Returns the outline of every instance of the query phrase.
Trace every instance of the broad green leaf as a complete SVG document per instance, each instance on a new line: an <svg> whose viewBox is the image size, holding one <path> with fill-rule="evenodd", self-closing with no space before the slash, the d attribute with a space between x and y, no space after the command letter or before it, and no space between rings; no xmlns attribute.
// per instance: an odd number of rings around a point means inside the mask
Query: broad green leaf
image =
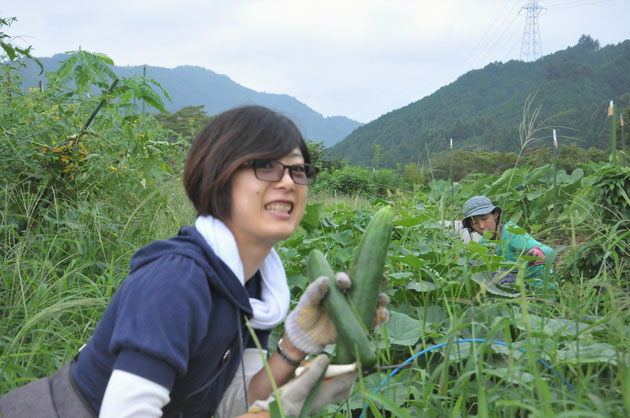
<svg viewBox="0 0 630 418"><path fill-rule="evenodd" d="M544 334L552 336L562 336L566 337L570 336L574 336L578 334L583 330L591 326L590 324L559 318L542 318L530 313L526 316L529 320L529 329L534 332L541 332ZM519 314L515 314L515 326L522 330L526 330L528 327L524 321L526 317Z"/></svg>
<svg viewBox="0 0 630 418"><path fill-rule="evenodd" d="M526 196L529 201L533 201L537 199L544 194L547 193L547 190L542 189L538 189L527 193Z"/></svg>
<svg viewBox="0 0 630 418"><path fill-rule="evenodd" d="M441 306L433 305L426 307L419 307L416 309L419 323L422 324L426 322L426 324L433 324L438 326L444 323L449 317L448 313ZM425 308L426 310L426 318L425 315Z"/></svg>
<svg viewBox="0 0 630 418"><path fill-rule="evenodd" d="M303 228L309 232L314 230L319 227L320 223L320 216L322 204L318 203L319 204L307 204L306 207L305 213L300 224Z"/></svg>
<svg viewBox="0 0 630 418"><path fill-rule="evenodd" d="M387 274L388 279L399 280L410 279L414 277L414 273L406 271L401 272L391 273Z"/></svg>
<svg viewBox="0 0 630 418"><path fill-rule="evenodd" d="M567 348L558 351L558 360L576 365L580 364L599 363L608 363L617 366L619 358L623 363L627 364L629 357L627 353L621 352L621 353L610 344L598 342L589 343L581 342L578 344L574 342L570 344Z"/></svg>
<svg viewBox="0 0 630 418"><path fill-rule="evenodd" d="M390 314L390 320L387 324L387 331L389 340L391 344L407 346L413 346L418 340L421 334L420 324L417 319L412 318L402 313L392 311Z"/></svg>
<svg viewBox="0 0 630 418"><path fill-rule="evenodd" d="M421 292L429 292L438 289L438 286L434 283L421 280L417 280L419 281L412 281L407 284L406 289Z"/></svg>
<svg viewBox="0 0 630 418"><path fill-rule="evenodd" d="M339 244L343 245L344 246L350 246L354 244L355 244L354 236L352 231L350 230L346 230L340 233L331 233L327 235Z"/></svg>
<svg viewBox="0 0 630 418"><path fill-rule="evenodd" d="M575 183L579 180L581 180L584 176L584 171L580 168L576 168L571 174L568 179L568 182L571 184Z"/></svg>
<svg viewBox="0 0 630 418"><path fill-rule="evenodd" d="M302 275L294 275L287 277L287 282L289 286L290 290L296 288L302 290L304 290L309 283L309 279L306 276Z"/></svg>
<svg viewBox="0 0 630 418"><path fill-rule="evenodd" d="M551 171L552 170L552 166L548 164L546 164L542 166L535 169L530 173L528 174L524 183L524 185L529 185L541 178L548 175Z"/></svg>
<svg viewBox="0 0 630 418"><path fill-rule="evenodd" d="M395 221L394 220L394 225L399 226L403 226L407 228L414 226L415 226L424 222L428 220L427 219L426 217L417 216L415 217L410 217L399 219Z"/></svg>
<svg viewBox="0 0 630 418"><path fill-rule="evenodd" d="M472 348L472 343L459 343L448 345L442 348L444 354L448 353L448 357L450 361L455 361L455 362L463 360L469 358L471 354Z"/></svg>
<svg viewBox="0 0 630 418"><path fill-rule="evenodd" d="M466 247L467 249L468 250L472 252L483 256L487 255L488 251L487 247L475 241L470 241Z"/></svg>
<svg viewBox="0 0 630 418"><path fill-rule="evenodd" d="M515 226L511 226L513 227L506 228L507 231L516 235L523 235L527 234L527 231L522 228Z"/></svg>
<svg viewBox="0 0 630 418"><path fill-rule="evenodd" d="M0 45L2 48L6 53L9 58L10 62L14 60L16 56L15 49L9 44L2 42L0 42Z"/></svg>
<svg viewBox="0 0 630 418"><path fill-rule="evenodd" d="M519 167L506 170L503 174L497 181L493 183L489 190L487 191L486 195L492 196L496 196L498 194L507 190L510 190L518 185L522 184L528 173L529 168L525 167Z"/></svg>
<svg viewBox="0 0 630 418"><path fill-rule="evenodd" d="M598 180L597 178L593 176L588 176L590 177L583 177L580 182L580 186L583 188L588 188L594 185Z"/></svg>

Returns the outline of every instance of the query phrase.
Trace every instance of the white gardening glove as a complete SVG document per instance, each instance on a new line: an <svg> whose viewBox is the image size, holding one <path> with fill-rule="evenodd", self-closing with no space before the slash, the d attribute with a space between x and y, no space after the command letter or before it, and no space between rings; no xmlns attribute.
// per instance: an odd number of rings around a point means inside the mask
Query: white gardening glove
<svg viewBox="0 0 630 418"><path fill-rule="evenodd" d="M325 372L328 365L328 358L325 354L321 354L309 363L308 367L303 373L280 388L279 389L280 400L285 416L298 416L300 413L306 400L322 377ZM350 396L353 384L357 377L356 370L331 378L324 378L309 411L309 415L314 413L325 406L331 403L335 403L346 399ZM250 408L248 412L258 412L264 410L269 410L269 406L275 399L272 395L268 399L255 401Z"/></svg>
<svg viewBox="0 0 630 418"><path fill-rule="evenodd" d="M288 315L285 324L286 335L294 346L304 352L312 354L321 352L325 345L333 343L337 336L337 332L322 302L328 290L329 280L325 275L318 278L307 287L294 310ZM343 273L336 273L336 285L343 291L349 290L351 282L347 274Z"/></svg>
<svg viewBox="0 0 630 418"><path fill-rule="evenodd" d="M285 328L287 336L293 345L303 352L313 354L321 352L327 344L331 344L335 342L337 335L336 329L323 304L323 300L327 293L329 282L328 277L322 276L313 281L306 289L296 307L288 316L285 322ZM378 300L378 306L372 326L388 321L389 315L385 307L389 302L389 298L384 294L380 294ZM351 288L351 281L346 273L338 272L335 278L337 286L345 293Z"/></svg>

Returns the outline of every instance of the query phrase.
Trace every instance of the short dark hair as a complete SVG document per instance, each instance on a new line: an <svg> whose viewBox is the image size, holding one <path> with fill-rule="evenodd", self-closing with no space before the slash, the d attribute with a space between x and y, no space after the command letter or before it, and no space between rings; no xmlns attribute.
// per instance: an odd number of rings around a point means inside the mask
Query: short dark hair
<svg viewBox="0 0 630 418"><path fill-rule="evenodd" d="M291 120L281 114L261 106L243 106L226 111L214 117L195 139L187 157L184 169L183 181L188 196L200 216L210 215L223 221L231 219L231 176L244 163L253 159L268 159L277 160L287 155L296 147L300 149L306 164L311 162L307 146L299 130Z"/></svg>

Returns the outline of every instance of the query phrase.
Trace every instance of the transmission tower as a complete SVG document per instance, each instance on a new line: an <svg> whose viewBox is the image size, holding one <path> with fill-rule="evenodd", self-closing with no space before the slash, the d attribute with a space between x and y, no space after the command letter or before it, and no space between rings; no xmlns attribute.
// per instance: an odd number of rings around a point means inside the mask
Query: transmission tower
<svg viewBox="0 0 630 418"><path fill-rule="evenodd" d="M538 19L539 14L542 10L538 0L527 0L526 5L521 8L521 10L526 10L526 21L523 36L520 55L521 60L526 61L534 61L541 57L542 57L542 51Z"/></svg>

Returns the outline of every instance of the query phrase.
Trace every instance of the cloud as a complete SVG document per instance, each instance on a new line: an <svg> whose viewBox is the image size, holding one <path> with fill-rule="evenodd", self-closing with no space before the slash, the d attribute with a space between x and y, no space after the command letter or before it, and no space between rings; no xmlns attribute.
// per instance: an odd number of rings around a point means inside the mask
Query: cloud
<svg viewBox="0 0 630 418"><path fill-rule="evenodd" d="M34 46L35 55L44 56L77 48L106 53L119 65L147 64L168 67L198 65L228 76L240 84L256 90L292 95L326 116L343 115L365 122L424 97L468 71L494 61L505 61L519 57L525 19L524 0L443 0L439 2L415 0L182 0L112 0L107 2L22 0L1 6L0 16L18 16L18 21L10 30L11 34L31 35L21 41ZM630 2L626 0L549 0L540 2L544 7L539 19L543 53L547 54L575 44L582 33L589 34L604 45L628 39L626 16L630 15Z"/></svg>

